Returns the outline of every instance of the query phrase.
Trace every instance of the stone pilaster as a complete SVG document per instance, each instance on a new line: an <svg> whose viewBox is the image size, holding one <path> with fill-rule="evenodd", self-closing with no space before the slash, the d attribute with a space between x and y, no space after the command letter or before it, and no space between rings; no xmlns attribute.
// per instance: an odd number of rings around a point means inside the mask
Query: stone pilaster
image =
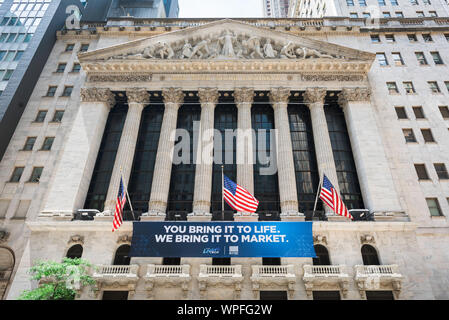
<svg viewBox="0 0 449 320"><path fill-rule="evenodd" d="M213 165L213 148L214 126L214 112L219 96L218 89L214 88L200 88L198 93L202 109L201 113L201 117L196 167L195 176L195 185L193 207L193 215L208 215L210 214Z"/></svg>
<svg viewBox="0 0 449 320"><path fill-rule="evenodd" d="M294 163L293 158L292 146L289 122L287 109L288 105L288 99L290 95L290 90L287 88L273 88L270 92L270 101L274 109L275 127L278 133L277 145L276 146L279 187L281 207L282 214L298 214L298 202Z"/></svg>
<svg viewBox="0 0 449 320"><path fill-rule="evenodd" d="M371 93L369 88L344 88L339 95L339 103L343 108L354 158L357 170L361 190L366 208L375 213L397 212L401 210L397 193L393 187L394 185L392 174L389 167L383 142L377 124L370 99Z"/></svg>
<svg viewBox="0 0 449 320"><path fill-rule="evenodd" d="M126 188L128 187L137 141L141 119L143 109L149 102L149 97L148 92L144 89L135 88L126 91L128 102L128 111L121 137L111 177L105 204L105 211L109 210L111 213L114 212L115 204L120 182L120 177L123 176L123 182Z"/></svg>
<svg viewBox="0 0 449 320"><path fill-rule="evenodd" d="M66 147L63 152L53 178L43 212L57 214L74 212L78 209L83 208L96 160L109 112L111 108L115 103L115 98L109 89L91 88L81 88L81 101L80 106L74 120L72 128L68 135L66 143Z"/></svg>
<svg viewBox="0 0 449 320"><path fill-rule="evenodd" d="M339 191L338 181L330 137L324 110L324 101L326 94L326 88L308 88L304 94L304 101L309 107L310 111L313 133L317 163L321 181L325 173L326 175L337 190ZM324 203L323 205L327 214L332 215L333 213Z"/></svg>
<svg viewBox="0 0 449 320"><path fill-rule="evenodd" d="M163 90L163 94L165 106L165 110L162 124L160 137L159 141L151 192L149 204L149 215L165 215L170 184L173 154L173 149L176 131L178 110L184 100L184 94L180 88L171 88Z"/></svg>

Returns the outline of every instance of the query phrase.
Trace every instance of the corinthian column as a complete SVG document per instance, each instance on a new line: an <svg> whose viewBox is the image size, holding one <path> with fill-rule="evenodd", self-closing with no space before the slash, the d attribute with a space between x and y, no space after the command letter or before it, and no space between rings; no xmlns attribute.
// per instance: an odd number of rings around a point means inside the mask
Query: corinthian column
<svg viewBox="0 0 449 320"><path fill-rule="evenodd" d="M310 110L313 132L314 142L318 168L320 177L322 180L324 173L326 175L337 190L339 191L338 181L331 143L326 119L324 111L324 101L326 94L326 88L308 88L304 94L304 101L308 106ZM332 211L326 206L324 206L326 213L332 215Z"/></svg>
<svg viewBox="0 0 449 320"><path fill-rule="evenodd" d="M109 210L110 212L114 212L115 204L119 188L121 175L123 176L125 188L127 188L131 172L140 125L143 108L149 103L149 97L148 92L144 89L135 89L126 90L126 94L128 99L128 111L121 137L111 177L105 204L105 210Z"/></svg>
<svg viewBox="0 0 449 320"><path fill-rule="evenodd" d="M284 214L298 214L298 203L294 164L293 159L292 145L288 115L287 109L288 105L288 99L290 94L290 90L286 88L273 88L270 93L270 101L274 109L275 127L279 135L277 140L278 142L276 146L278 175L281 207L281 212Z"/></svg>
<svg viewBox="0 0 449 320"><path fill-rule="evenodd" d="M367 88L344 88L339 95L339 104L343 107L352 149L364 202L366 208L375 213L394 212L402 211L394 185L392 174L389 167L384 146L370 100L371 91Z"/></svg>
<svg viewBox="0 0 449 320"><path fill-rule="evenodd" d="M181 89L177 88L170 88L163 91L163 95L165 106L164 116L163 119L157 153L151 192L149 204L149 213L152 215L165 215L170 184L173 154L173 149L176 131L178 110L184 99L184 95Z"/></svg>
<svg viewBox="0 0 449 320"><path fill-rule="evenodd" d="M71 130L68 135L66 146L62 154L55 173L53 181L50 186L48 196L44 208L43 213L53 214L64 213L72 213L79 209L83 208L96 160L109 112L111 108L115 103L115 98L109 89L89 88L82 88L80 95L82 99Z"/></svg>
<svg viewBox="0 0 449 320"><path fill-rule="evenodd" d="M204 215L210 213L212 183L213 161L213 147L214 125L214 110L219 98L218 88L200 88L198 92L202 110L201 113L201 120L200 125L197 158L195 176L195 185L193 207L193 211L194 215Z"/></svg>

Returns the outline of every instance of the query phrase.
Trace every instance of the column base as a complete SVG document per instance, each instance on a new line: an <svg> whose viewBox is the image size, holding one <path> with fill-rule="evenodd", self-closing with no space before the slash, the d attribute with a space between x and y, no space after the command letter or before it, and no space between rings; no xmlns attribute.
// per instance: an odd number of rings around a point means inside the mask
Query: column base
<svg viewBox="0 0 449 320"><path fill-rule="evenodd" d="M303 213L298 212L292 213L281 213L281 221L292 222L300 222L305 221L305 217Z"/></svg>
<svg viewBox="0 0 449 320"><path fill-rule="evenodd" d="M193 213L188 214L187 219L190 222L210 222L212 217L212 214L208 213L197 213L193 212Z"/></svg>
<svg viewBox="0 0 449 320"><path fill-rule="evenodd" d="M234 214L234 221L239 222L257 222L259 219L259 215L255 213L254 214L242 213L236 213L238 214Z"/></svg>
<svg viewBox="0 0 449 320"><path fill-rule="evenodd" d="M349 219L343 216L337 215L333 214L335 215L327 215L328 221L345 222L351 222L351 219Z"/></svg>
<svg viewBox="0 0 449 320"><path fill-rule="evenodd" d="M141 216L140 219L141 222L148 221L165 221L165 213L162 217L162 215L153 215Z"/></svg>

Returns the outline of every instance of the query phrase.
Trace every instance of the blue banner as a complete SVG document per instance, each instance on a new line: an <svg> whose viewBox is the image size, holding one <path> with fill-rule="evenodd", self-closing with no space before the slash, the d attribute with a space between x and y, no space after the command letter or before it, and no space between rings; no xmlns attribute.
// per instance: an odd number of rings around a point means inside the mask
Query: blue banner
<svg viewBox="0 0 449 320"><path fill-rule="evenodd" d="M228 257L316 257L313 243L312 222L170 222L133 222L133 233L130 257L215 257L219 258Z"/></svg>

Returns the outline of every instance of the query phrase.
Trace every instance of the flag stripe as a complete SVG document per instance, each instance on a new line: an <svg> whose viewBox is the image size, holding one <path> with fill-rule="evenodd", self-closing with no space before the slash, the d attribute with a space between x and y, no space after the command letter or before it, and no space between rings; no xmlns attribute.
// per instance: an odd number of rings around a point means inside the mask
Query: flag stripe
<svg viewBox="0 0 449 320"><path fill-rule="evenodd" d="M320 195L320 199L327 205L337 214L348 218L353 219L344 203L340 197L338 193L326 176L324 174L323 183L321 189Z"/></svg>
<svg viewBox="0 0 449 320"><path fill-rule="evenodd" d="M242 212L255 213L257 210L259 202L255 197L244 188L230 180L226 175L224 177L223 197L230 207L237 211Z"/></svg>
<svg viewBox="0 0 449 320"><path fill-rule="evenodd" d="M123 222L123 209L125 205L126 201L126 195L122 178L121 176L119 190L115 207L112 232L116 231L122 224Z"/></svg>

